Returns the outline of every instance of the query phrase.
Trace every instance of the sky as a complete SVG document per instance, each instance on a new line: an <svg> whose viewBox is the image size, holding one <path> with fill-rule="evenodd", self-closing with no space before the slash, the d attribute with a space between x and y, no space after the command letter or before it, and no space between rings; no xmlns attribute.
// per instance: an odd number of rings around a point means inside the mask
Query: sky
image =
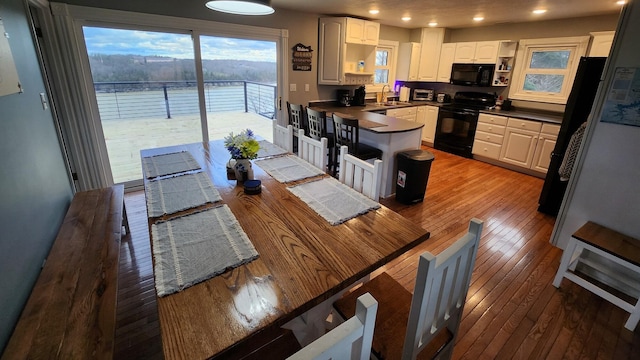
<svg viewBox="0 0 640 360"><path fill-rule="evenodd" d="M193 59L194 55L191 35L132 30L127 30L92 27L83 27L88 54L92 55L98 53L112 55L117 54L128 55L161 56L183 59ZM205 36L201 36L202 59L223 59L261 61L276 62L276 42Z"/></svg>

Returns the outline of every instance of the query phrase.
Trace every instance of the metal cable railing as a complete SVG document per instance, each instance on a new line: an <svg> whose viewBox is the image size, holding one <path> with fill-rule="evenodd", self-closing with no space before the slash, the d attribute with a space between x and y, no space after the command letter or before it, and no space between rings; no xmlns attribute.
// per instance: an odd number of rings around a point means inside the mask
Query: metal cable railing
<svg viewBox="0 0 640 360"><path fill-rule="evenodd" d="M195 81L171 81L161 82L150 81L146 82L104 82L94 83L101 120L125 119L157 117L170 118L181 115L199 115L199 107L197 85ZM277 89L275 85L240 80L236 81L221 81L205 81L205 103L207 112L218 112L237 111L252 112L271 119L275 118L275 102Z"/></svg>

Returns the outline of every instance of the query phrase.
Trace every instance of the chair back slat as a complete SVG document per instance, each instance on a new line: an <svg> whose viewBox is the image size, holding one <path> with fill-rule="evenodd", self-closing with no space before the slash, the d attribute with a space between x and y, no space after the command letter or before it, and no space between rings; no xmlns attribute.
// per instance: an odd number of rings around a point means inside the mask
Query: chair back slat
<svg viewBox="0 0 640 360"><path fill-rule="evenodd" d="M402 359L415 359L417 355L433 338L442 328L447 327L454 337L441 352L443 358L450 358L460 321L470 282L482 229L482 222L474 218L470 223L468 232L441 253L435 256L427 252L423 253L419 259L418 272L409 317Z"/></svg>
<svg viewBox="0 0 640 360"><path fill-rule="evenodd" d="M302 105L296 104L292 104L287 101L287 105L289 116L289 124L293 126L294 131L297 135L299 129L305 129L304 122L304 110Z"/></svg>
<svg viewBox="0 0 640 360"><path fill-rule="evenodd" d="M345 118L333 112L333 116L335 143L337 147L342 145L347 146L350 154L355 154L358 152L359 136L359 131L358 120L351 118Z"/></svg>
<svg viewBox="0 0 640 360"><path fill-rule="evenodd" d="M321 138L320 140L316 140L304 135L304 130L300 129L298 132L298 156L322 170L326 172L327 166L328 143L327 138Z"/></svg>
<svg viewBox="0 0 640 360"><path fill-rule="evenodd" d="M288 125L285 127L278 125L276 121L273 121L273 143L278 146L286 150L291 153L293 152L293 129L292 125Z"/></svg>
<svg viewBox="0 0 640 360"><path fill-rule="evenodd" d="M319 338L296 353L288 358L288 360L321 360L338 359L367 360L370 358L376 315L378 307L378 303L368 292L358 297L356 304L356 312L354 316Z"/></svg>
<svg viewBox="0 0 640 360"><path fill-rule="evenodd" d="M377 159L371 164L352 155L348 154L348 147L343 145L340 149L339 155L340 161L339 181L361 193L375 201L379 201L379 193L382 171L382 161Z"/></svg>
<svg viewBox="0 0 640 360"><path fill-rule="evenodd" d="M327 137L326 124L326 112L322 111L318 111L308 108L306 110L307 118L307 122L309 137L318 140L323 137Z"/></svg>

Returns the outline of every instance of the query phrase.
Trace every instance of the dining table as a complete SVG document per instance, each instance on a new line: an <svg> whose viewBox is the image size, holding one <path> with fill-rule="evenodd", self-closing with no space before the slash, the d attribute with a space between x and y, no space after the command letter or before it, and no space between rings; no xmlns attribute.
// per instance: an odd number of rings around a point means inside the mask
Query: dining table
<svg viewBox="0 0 640 360"><path fill-rule="evenodd" d="M356 282L429 238L429 231L384 206L367 212L333 226L287 188L316 178L284 183L279 182L253 162L254 177L262 182L259 194L246 194L241 183L229 175L227 167L230 157L221 140L141 150L142 159L167 154L188 153L199 167L192 165L184 171L208 177L219 194L219 201L210 202L169 214L148 216L149 228L156 224L212 209L223 204L228 207L257 252L257 257L236 267L228 269L220 274L170 294L157 297L159 319L164 357L170 359L228 358L237 349L254 347L254 338L271 333L276 333L284 326L348 289ZM155 179L145 178L145 189ZM150 230L152 247L156 233ZM156 285L160 275L154 270Z"/></svg>

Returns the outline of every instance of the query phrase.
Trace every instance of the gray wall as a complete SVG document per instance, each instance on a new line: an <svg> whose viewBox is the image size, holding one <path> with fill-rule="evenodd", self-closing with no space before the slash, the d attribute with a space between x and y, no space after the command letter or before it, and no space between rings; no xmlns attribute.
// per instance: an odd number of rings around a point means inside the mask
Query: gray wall
<svg viewBox="0 0 640 360"><path fill-rule="evenodd" d="M0 352L3 350L30 292L61 223L72 195L72 190L51 113L40 105L39 93L46 91L27 21L24 5L21 0L3 0L0 4L0 12L6 32L10 35L9 41L19 76L25 92L0 97L0 174L0 234L0 328Z"/></svg>
<svg viewBox="0 0 640 360"><path fill-rule="evenodd" d="M596 117L589 123L588 131L591 136L587 136L584 151L584 162L579 173L572 175L567 201L557 221L553 237L559 247L564 249L571 235L588 219L640 239L640 189L638 179L640 179L640 127L629 126L600 122L600 107L607 93L601 90L596 100ZM606 76L603 89L608 90L612 72L618 67L634 67L640 70L640 50L637 36L640 32L640 4L630 3L627 7L630 16L622 22L619 37L615 40L613 53L605 70Z"/></svg>

